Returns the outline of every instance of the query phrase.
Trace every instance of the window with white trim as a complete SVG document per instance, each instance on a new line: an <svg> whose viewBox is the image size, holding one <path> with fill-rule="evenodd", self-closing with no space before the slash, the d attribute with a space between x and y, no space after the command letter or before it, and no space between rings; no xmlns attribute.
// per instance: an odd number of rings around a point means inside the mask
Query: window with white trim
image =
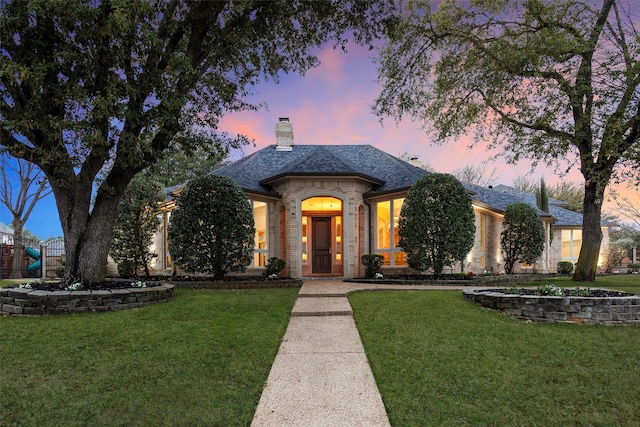
<svg viewBox="0 0 640 427"><path fill-rule="evenodd" d="M582 229L563 229L561 232L561 257L562 261L569 261L573 263L577 262L579 255L582 243Z"/></svg>
<svg viewBox="0 0 640 427"><path fill-rule="evenodd" d="M249 199L249 201L253 211L255 229L254 248L254 254L251 266L256 267L265 267L268 255L268 232L267 203Z"/></svg>
<svg viewBox="0 0 640 427"><path fill-rule="evenodd" d="M406 254L399 245L399 229L398 224L400 213L404 198L376 202L376 253L383 256L385 266L406 266Z"/></svg>

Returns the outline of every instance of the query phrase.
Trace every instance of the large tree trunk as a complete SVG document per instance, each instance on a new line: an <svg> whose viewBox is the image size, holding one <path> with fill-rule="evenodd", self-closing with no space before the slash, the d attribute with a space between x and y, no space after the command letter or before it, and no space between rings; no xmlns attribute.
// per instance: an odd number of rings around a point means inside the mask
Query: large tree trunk
<svg viewBox="0 0 640 427"><path fill-rule="evenodd" d="M91 287L105 280L107 259L112 239L112 231L117 203L112 207L106 206L98 212L94 210L86 227L78 233L65 233L66 266L63 283L68 284L80 282L87 287Z"/></svg>
<svg viewBox="0 0 640 427"><path fill-rule="evenodd" d="M60 185L52 180L52 188L56 197L56 201L65 238L66 266L62 282L67 285L79 282L88 288L104 281L106 274L107 259L112 240L113 227L117 214L118 204L128 183L135 172L128 171L119 175L117 182L111 181L110 190L99 190L92 208L90 210L92 178L78 179L73 186L67 185Z"/></svg>
<svg viewBox="0 0 640 427"><path fill-rule="evenodd" d="M585 184L585 191L583 207L582 244L576 268L573 277L573 281L578 281L591 282L595 281L600 250L601 243L603 236L601 226L601 216L602 202L604 198L604 185L600 185L592 180L587 180Z"/></svg>

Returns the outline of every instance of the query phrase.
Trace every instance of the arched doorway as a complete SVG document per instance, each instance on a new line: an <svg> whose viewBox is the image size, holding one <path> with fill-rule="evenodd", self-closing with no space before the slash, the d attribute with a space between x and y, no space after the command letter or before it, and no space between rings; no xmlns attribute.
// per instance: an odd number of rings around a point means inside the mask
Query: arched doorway
<svg viewBox="0 0 640 427"><path fill-rule="evenodd" d="M301 247L302 269L303 276L342 276L344 271L343 262L343 205L342 200L329 196L314 196L301 201L302 223Z"/></svg>

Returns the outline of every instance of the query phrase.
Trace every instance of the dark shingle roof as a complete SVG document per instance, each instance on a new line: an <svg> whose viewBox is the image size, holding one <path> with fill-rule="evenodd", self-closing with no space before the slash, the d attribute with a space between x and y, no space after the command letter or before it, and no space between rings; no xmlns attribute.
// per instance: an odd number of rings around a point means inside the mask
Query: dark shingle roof
<svg viewBox="0 0 640 427"><path fill-rule="evenodd" d="M563 207L567 205L567 203L560 200L549 198L549 213L558 221L554 222L556 226L573 227L578 227L582 226L582 214L577 212L572 211ZM536 195L527 191L522 191L506 185L496 185L492 191L516 198L533 206L537 206ZM602 221L602 226L609 225L606 221Z"/></svg>
<svg viewBox="0 0 640 427"><path fill-rule="evenodd" d="M463 183L464 187L468 190L472 192L471 198L475 201L502 213L505 211L508 205L519 202L525 202L534 207L541 217L547 217L554 216L553 213L547 213L537 208L537 207L534 195L532 204L531 200L525 197L520 197L511 193L499 191L493 188L479 186L467 183Z"/></svg>
<svg viewBox="0 0 640 427"><path fill-rule="evenodd" d="M225 176L235 181L245 191L278 197L278 195L270 186L275 180L288 176L356 176L371 182L373 187L366 195L372 196L406 190L421 177L430 173L370 145L294 145L291 151L277 151L274 145L270 145L235 162L225 165L211 173ZM536 208L541 216L556 218L555 226L579 226L583 223L581 214L562 208L563 202L550 198L550 212L546 213L538 209L534 194L517 190L511 187L500 185L493 188L482 187L467 183L463 183L474 201L498 212L504 212L509 204L523 201Z"/></svg>
<svg viewBox="0 0 640 427"><path fill-rule="evenodd" d="M233 180L246 191L271 195L275 195L269 184L275 180L287 176L357 176L372 182L373 187L369 195L405 190L427 172L370 145L294 145L292 151L277 151L274 145L270 145L244 158L215 170L214 174L226 176Z"/></svg>

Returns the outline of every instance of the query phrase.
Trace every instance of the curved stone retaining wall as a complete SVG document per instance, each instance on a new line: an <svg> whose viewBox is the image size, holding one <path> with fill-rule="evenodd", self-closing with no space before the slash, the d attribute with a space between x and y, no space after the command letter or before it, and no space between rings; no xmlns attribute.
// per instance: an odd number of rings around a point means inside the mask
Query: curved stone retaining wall
<svg viewBox="0 0 640 427"><path fill-rule="evenodd" d="M152 287L86 291L47 291L13 288L0 288L0 313L4 315L34 315L72 313L80 313L89 311L100 312L121 310L140 307L154 303L168 300L173 297L175 286L170 284L164 284Z"/></svg>
<svg viewBox="0 0 640 427"><path fill-rule="evenodd" d="M519 295L506 294L495 290L474 290L470 289L462 291L465 298L481 306L501 311L507 314L523 320L544 322L599 324L614 324L640 325L640 297L632 295L619 297L591 297Z"/></svg>

